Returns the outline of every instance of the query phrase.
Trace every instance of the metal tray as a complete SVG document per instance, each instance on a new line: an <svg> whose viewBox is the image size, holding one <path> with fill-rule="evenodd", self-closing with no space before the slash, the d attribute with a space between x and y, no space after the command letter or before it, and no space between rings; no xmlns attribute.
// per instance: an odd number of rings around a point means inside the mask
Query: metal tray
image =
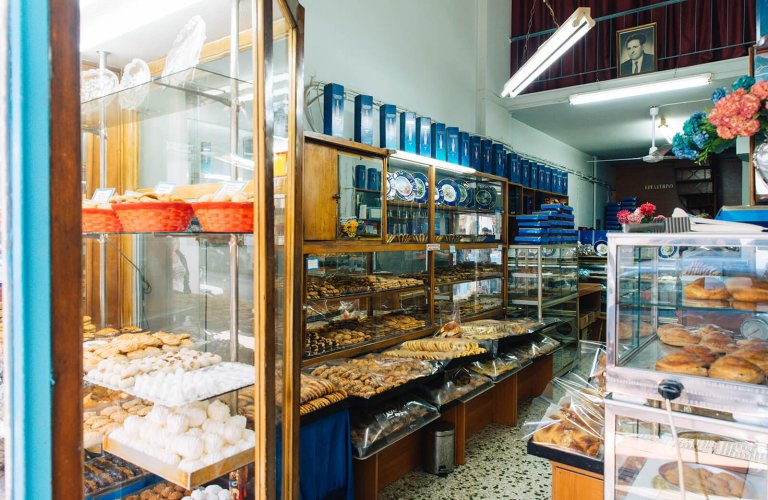
<svg viewBox="0 0 768 500"><path fill-rule="evenodd" d="M443 370L439 369L436 373L415 379L406 383L371 397L372 398L364 398L357 396L350 396L348 399L352 407L361 409L366 411L380 404L393 398L412 391L421 386L429 383L435 380L442 375Z"/></svg>
<svg viewBox="0 0 768 500"><path fill-rule="evenodd" d="M527 453L539 457L602 475L604 472L604 464L603 460L588 457L575 453L571 453L567 451L553 447L541 445L533 442L531 437L527 442Z"/></svg>

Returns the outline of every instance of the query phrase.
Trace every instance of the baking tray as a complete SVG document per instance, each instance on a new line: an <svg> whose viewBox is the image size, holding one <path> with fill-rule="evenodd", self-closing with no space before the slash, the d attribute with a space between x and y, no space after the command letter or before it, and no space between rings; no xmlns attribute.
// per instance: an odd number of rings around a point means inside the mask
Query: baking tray
<svg viewBox="0 0 768 500"><path fill-rule="evenodd" d="M132 463L170 482L191 490L198 486L211 481L225 474L254 462L255 458L255 447L245 450L216 463L190 473L182 471L175 467L165 463L134 448L111 439L107 436L104 440L104 450Z"/></svg>
<svg viewBox="0 0 768 500"><path fill-rule="evenodd" d="M602 460L594 458L587 457L583 455L568 452L562 449L537 444L530 438L527 443L527 453L536 456L598 474L604 474L604 464Z"/></svg>
<svg viewBox="0 0 768 500"><path fill-rule="evenodd" d="M115 500L123 498L126 496L139 491L154 483L152 475L144 473L127 481L117 483L111 486L84 496L85 500Z"/></svg>
<svg viewBox="0 0 768 500"><path fill-rule="evenodd" d="M436 373L415 379L399 386L393 388L369 398L364 398L357 396L351 396L347 399L350 401L350 406L367 411L383 402L406 393L411 392L416 389L435 380L442 375L443 369L439 367Z"/></svg>

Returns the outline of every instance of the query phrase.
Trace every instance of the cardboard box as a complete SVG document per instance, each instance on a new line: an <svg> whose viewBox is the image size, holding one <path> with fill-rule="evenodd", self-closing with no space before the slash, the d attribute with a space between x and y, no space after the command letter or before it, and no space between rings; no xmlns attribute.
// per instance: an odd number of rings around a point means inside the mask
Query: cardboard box
<svg viewBox="0 0 768 500"><path fill-rule="evenodd" d="M356 95L354 102L354 141L369 145L373 145L373 100L372 96L364 95Z"/></svg>
<svg viewBox="0 0 768 500"><path fill-rule="evenodd" d="M526 159L520 160L521 170L521 184L526 187L530 187L530 160Z"/></svg>
<svg viewBox="0 0 768 500"><path fill-rule="evenodd" d="M416 153L424 156L431 157L431 122L430 118L422 117L418 117L416 120L416 128L417 136Z"/></svg>
<svg viewBox="0 0 768 500"><path fill-rule="evenodd" d="M449 162L459 164L460 162L460 152L459 129L456 127L446 127L446 160Z"/></svg>
<svg viewBox="0 0 768 500"><path fill-rule="evenodd" d="M446 161L446 128L444 123L431 123L431 157L439 160Z"/></svg>
<svg viewBox="0 0 768 500"><path fill-rule="evenodd" d="M324 105L324 134L339 137L343 137L344 120L344 86L333 83L329 83L324 86L324 93L323 97Z"/></svg>
<svg viewBox="0 0 768 500"><path fill-rule="evenodd" d="M470 166L478 170L482 170L482 142L481 137L477 136L470 136Z"/></svg>
<svg viewBox="0 0 768 500"><path fill-rule="evenodd" d="M385 104L379 107L380 135L380 147L391 150L397 150L397 115L396 106L391 104Z"/></svg>
<svg viewBox="0 0 768 500"><path fill-rule="evenodd" d="M470 166L470 135L466 132L459 132L459 164L463 166Z"/></svg>
<svg viewBox="0 0 768 500"><path fill-rule="evenodd" d="M400 115L400 149L406 152L412 153L416 153L417 136L416 131L416 115L412 112L402 112Z"/></svg>
<svg viewBox="0 0 768 500"><path fill-rule="evenodd" d="M486 139L481 140L482 152L482 159L481 170L482 172L492 174L494 161L493 154L493 141Z"/></svg>
<svg viewBox="0 0 768 500"><path fill-rule="evenodd" d="M539 164L536 162L531 160L529 163L530 167L530 182L529 186L535 189L539 189Z"/></svg>
<svg viewBox="0 0 768 500"><path fill-rule="evenodd" d="M514 183L521 184L520 160L516 153L512 152L507 153L507 177L509 181Z"/></svg>
<svg viewBox="0 0 768 500"><path fill-rule="evenodd" d="M494 162L493 175L506 178L506 150L502 144L493 144L493 150Z"/></svg>

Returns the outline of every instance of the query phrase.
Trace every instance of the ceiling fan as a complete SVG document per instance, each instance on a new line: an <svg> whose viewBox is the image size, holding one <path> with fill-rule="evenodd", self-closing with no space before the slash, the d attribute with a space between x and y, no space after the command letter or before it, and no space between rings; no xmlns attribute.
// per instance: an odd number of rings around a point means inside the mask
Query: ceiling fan
<svg viewBox="0 0 768 500"><path fill-rule="evenodd" d="M666 160L672 160L679 159L674 156L667 156L667 154L671 149L672 145L667 145L659 147L656 146L656 134L657 128L656 121L659 111L659 106L654 106L650 108L650 114L652 119L651 126L651 145L647 155L638 157L591 160L593 163L606 162L629 161L634 161L641 160L646 163L657 163Z"/></svg>

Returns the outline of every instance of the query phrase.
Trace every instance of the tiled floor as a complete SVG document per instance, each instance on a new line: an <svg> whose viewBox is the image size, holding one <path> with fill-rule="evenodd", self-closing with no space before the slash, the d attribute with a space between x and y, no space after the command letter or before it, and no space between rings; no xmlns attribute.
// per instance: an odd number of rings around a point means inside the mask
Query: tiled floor
<svg viewBox="0 0 768 500"><path fill-rule="evenodd" d="M527 454L519 425L513 428L492 424L467 441L465 465L457 467L455 471L445 478L425 473L420 470L412 472L380 492L379 500L490 500L501 499L530 500L550 498L551 468L548 461ZM518 422L522 423L529 419L538 419L546 409L539 404L528 403L520 407Z"/></svg>

